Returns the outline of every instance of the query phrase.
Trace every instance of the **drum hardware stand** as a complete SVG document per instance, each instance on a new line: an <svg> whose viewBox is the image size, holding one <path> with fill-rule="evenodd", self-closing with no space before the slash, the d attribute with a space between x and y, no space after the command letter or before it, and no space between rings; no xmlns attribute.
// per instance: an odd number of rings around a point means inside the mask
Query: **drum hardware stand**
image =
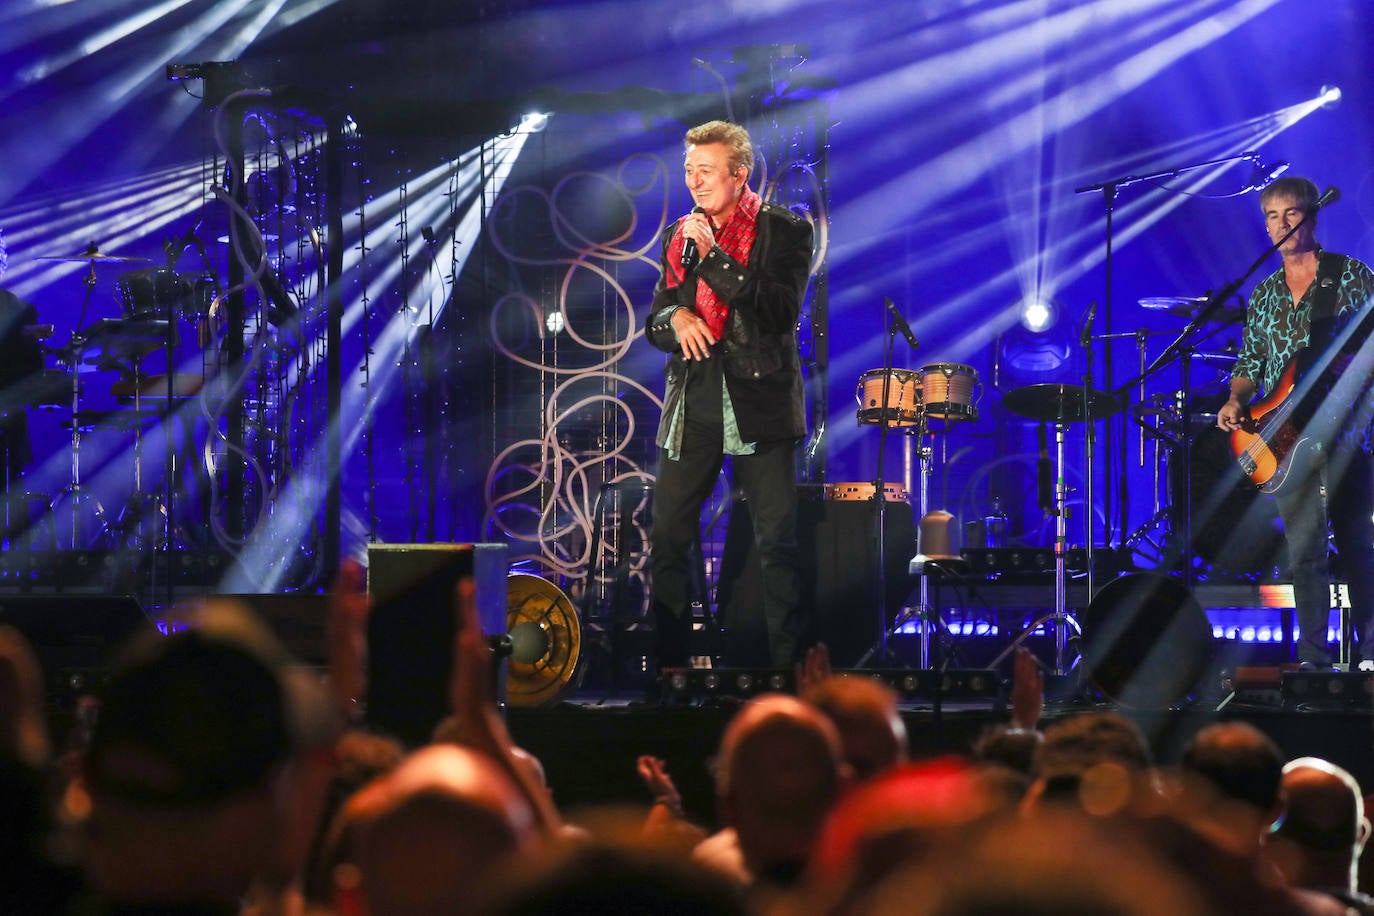
<svg viewBox="0 0 1374 916"><path fill-rule="evenodd" d="M913 451L919 464L919 495L918 499L919 517L923 520L928 510L928 488L932 449L924 440L924 418L916 428L908 433L904 443L904 456L909 480ZM930 668L930 639L931 625L940 623L938 610L932 607L929 598L929 578L923 569L919 582L918 605L914 610L921 623L920 638L919 667L924 670ZM888 632L897 632L910 617L911 613L901 613ZM912 447L913 437L916 441L916 447Z"/></svg>

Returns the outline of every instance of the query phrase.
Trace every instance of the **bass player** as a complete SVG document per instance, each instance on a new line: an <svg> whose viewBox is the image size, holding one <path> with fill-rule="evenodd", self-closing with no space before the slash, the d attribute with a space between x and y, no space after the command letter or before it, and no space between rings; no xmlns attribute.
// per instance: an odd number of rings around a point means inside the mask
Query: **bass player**
<svg viewBox="0 0 1374 916"><path fill-rule="evenodd" d="M1266 187L1259 198L1268 235L1275 244L1292 232L1278 249L1283 265L1253 289L1249 301L1242 349L1233 370L1228 401L1219 409L1217 425L1237 439L1255 432L1261 405L1250 402L1262 389L1267 403L1283 397L1281 388L1293 380L1290 363L1299 367L1297 393L1302 394L1305 378L1315 395L1324 395L1301 434L1308 442L1291 454L1292 462L1274 492L1288 547L1299 634L1296 657L1303 668L1330 668L1333 662L1327 633L1331 602L1328 557L1328 519L1348 590L1353 620L1359 636L1359 670L1374 670L1374 464L1371 460L1370 370L1374 368L1374 349L1363 347L1365 332L1351 328L1374 294L1374 271L1357 259L1323 250L1314 237L1320 193L1307 178L1284 177Z"/></svg>

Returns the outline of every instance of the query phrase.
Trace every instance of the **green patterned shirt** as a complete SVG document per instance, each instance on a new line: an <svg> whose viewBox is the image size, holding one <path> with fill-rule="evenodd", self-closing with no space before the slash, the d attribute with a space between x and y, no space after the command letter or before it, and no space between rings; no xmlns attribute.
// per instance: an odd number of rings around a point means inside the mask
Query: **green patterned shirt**
<svg viewBox="0 0 1374 916"><path fill-rule="evenodd" d="M1255 382L1266 394L1272 391L1284 369L1309 342L1313 308L1319 287L1324 283L1334 282L1337 287L1334 308L1339 327L1344 328L1361 312L1374 294L1374 271L1361 261L1342 255L1335 255L1339 260L1339 275L1329 281L1336 271L1323 268L1295 307L1281 267L1255 287L1250 296L1242 348L1233 369L1232 378L1243 377ZM1369 366L1364 365L1374 359L1373 347L1361 347L1352 368L1363 371L1368 378ZM1368 417L1361 417L1359 437L1367 440ZM1369 386L1361 383L1351 399L1366 393ZM1350 379L1338 388L1350 389Z"/></svg>

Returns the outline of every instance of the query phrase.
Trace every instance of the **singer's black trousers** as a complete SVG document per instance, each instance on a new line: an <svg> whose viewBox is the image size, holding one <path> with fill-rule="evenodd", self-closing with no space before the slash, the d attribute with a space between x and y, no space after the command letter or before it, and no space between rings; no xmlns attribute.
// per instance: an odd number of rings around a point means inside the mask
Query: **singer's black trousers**
<svg viewBox="0 0 1374 916"><path fill-rule="evenodd" d="M654 496L651 568L657 664L661 667L684 667L689 663L692 616L690 585L692 549L699 536L702 509L714 490L724 459L721 361L718 356L689 366L685 393L685 424L681 455L672 461L661 448ZM782 668L795 662L805 624L800 611L799 558L796 530L796 501L795 438L758 443L754 454L732 456L732 477L749 502L756 552L760 560L764 595L762 611L769 639L771 663Z"/></svg>

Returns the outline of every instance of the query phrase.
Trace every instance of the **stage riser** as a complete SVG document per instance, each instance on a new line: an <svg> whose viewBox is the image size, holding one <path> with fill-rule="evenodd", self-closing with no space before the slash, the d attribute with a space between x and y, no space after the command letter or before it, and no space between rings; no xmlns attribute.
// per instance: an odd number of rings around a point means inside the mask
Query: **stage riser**
<svg viewBox="0 0 1374 916"><path fill-rule="evenodd" d="M666 709L565 704L555 708L511 710L508 718L515 741L542 759L555 800L566 811L575 812L579 805L627 803L648 805L649 800L636 774L636 756L647 753L664 758L681 792L688 815L702 825L715 825L717 816L708 760L715 754L723 728L737 705ZM1230 708L1219 714L1206 705L1182 711L1148 712L1123 711L1138 723L1150 741L1157 763L1176 764L1185 743L1202 727L1218 720L1247 721L1274 739L1286 757L1319 756L1345 767L1365 786L1374 785L1374 758L1368 751L1374 714L1356 711L1315 714L1280 710ZM902 711L916 757L968 752L979 735L989 727L1005 723L1007 716L985 709L934 711L928 708ZM1075 711L1050 707L1042 724L1047 724Z"/></svg>

